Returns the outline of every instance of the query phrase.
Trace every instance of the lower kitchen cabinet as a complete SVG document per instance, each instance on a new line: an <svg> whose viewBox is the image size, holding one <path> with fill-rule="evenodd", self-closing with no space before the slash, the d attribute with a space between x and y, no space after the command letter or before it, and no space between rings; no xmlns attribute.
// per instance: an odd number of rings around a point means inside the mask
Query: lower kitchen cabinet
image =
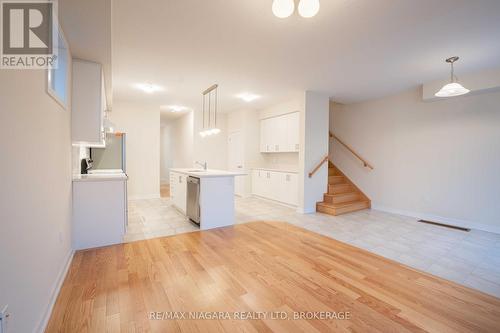
<svg viewBox="0 0 500 333"><path fill-rule="evenodd" d="M170 172L170 193L172 204L179 210L184 214L186 214L187 190L187 175L175 172Z"/></svg>
<svg viewBox="0 0 500 333"><path fill-rule="evenodd" d="M291 205L298 205L298 173L273 170L259 169L254 169L252 172L252 193L258 196Z"/></svg>
<svg viewBox="0 0 500 333"><path fill-rule="evenodd" d="M74 249L77 250L99 247L122 243L127 227L127 179L125 175L121 178L109 179L102 178L87 178L75 177L72 184L73 203L72 240Z"/></svg>

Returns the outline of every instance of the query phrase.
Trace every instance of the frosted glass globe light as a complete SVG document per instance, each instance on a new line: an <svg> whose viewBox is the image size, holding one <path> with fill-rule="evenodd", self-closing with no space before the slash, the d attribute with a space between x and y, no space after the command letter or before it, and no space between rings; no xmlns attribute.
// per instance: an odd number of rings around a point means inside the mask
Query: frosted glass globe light
<svg viewBox="0 0 500 333"><path fill-rule="evenodd" d="M286 18L293 14L295 7L294 1L292 0L274 0L272 6L272 10L274 15L279 18Z"/></svg>
<svg viewBox="0 0 500 333"><path fill-rule="evenodd" d="M435 94L435 96L440 97L451 97L463 95L469 93L470 91L471 90L467 89L460 84L456 82L452 82L452 83L447 84L440 89L440 91Z"/></svg>
<svg viewBox="0 0 500 333"><path fill-rule="evenodd" d="M301 0L298 6L298 11L301 16L305 18L315 17L314 16L318 13L320 8L320 4L319 0Z"/></svg>

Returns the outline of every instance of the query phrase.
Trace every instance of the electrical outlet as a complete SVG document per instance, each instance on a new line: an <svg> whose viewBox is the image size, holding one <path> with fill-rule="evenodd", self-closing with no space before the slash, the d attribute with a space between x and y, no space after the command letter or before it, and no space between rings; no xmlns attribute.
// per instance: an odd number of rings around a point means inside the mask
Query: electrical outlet
<svg viewBox="0 0 500 333"><path fill-rule="evenodd" d="M0 333L8 333L7 328L8 330L8 322L10 317L10 313L8 311L8 305L6 305L2 310L0 313Z"/></svg>

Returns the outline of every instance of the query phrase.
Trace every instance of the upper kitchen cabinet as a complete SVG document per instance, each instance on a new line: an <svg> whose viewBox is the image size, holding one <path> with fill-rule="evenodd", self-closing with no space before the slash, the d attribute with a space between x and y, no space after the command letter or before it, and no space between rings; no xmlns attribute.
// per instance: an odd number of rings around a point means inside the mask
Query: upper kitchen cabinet
<svg viewBox="0 0 500 333"><path fill-rule="evenodd" d="M105 147L105 136L103 123L104 121L104 115L106 108L106 100L102 67L99 63L75 59L73 61L72 108L72 141L74 145L84 145L90 147Z"/></svg>
<svg viewBox="0 0 500 333"><path fill-rule="evenodd" d="M270 118L262 119L260 128L261 132L261 138L260 151L266 153L297 152L300 150L299 139L299 126L300 116L299 112L291 113Z"/></svg>

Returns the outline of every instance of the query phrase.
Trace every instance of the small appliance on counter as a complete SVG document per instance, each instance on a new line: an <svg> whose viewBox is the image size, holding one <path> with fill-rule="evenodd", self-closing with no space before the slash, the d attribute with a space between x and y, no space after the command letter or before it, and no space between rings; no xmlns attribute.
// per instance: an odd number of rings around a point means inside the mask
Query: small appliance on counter
<svg viewBox="0 0 500 333"><path fill-rule="evenodd" d="M81 174L88 174L89 170L93 167L93 160L90 158L85 158L81 160Z"/></svg>

